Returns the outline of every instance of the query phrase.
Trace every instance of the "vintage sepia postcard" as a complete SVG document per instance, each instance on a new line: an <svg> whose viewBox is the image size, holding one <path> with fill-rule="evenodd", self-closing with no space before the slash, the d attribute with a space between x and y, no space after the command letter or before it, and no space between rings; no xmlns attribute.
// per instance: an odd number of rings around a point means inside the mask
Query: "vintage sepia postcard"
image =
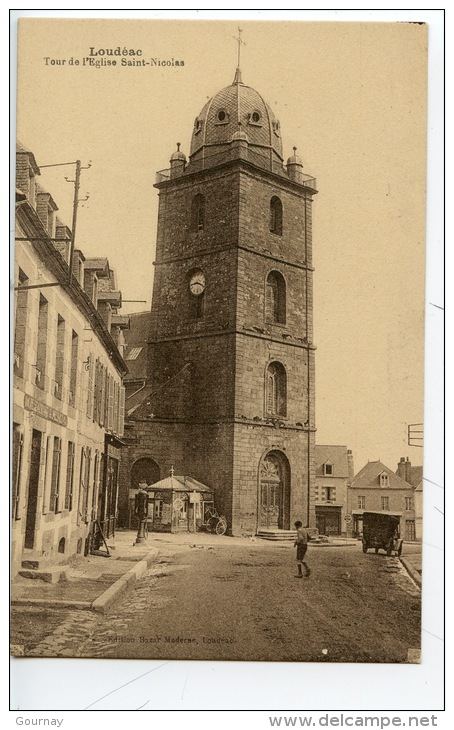
<svg viewBox="0 0 454 730"><path fill-rule="evenodd" d="M11 653L15 657L403 664L420 662L423 509L424 331L428 26L424 23L71 19L22 17L18 22L18 46L12 441L12 584Z"/></svg>

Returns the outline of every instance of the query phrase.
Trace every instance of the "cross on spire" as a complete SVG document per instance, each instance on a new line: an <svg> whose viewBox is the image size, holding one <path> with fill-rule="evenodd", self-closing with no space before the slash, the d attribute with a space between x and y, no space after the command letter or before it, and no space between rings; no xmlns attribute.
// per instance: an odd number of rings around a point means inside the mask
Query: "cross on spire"
<svg viewBox="0 0 454 730"><path fill-rule="evenodd" d="M238 36L234 36L233 38L237 41L238 45L238 51L237 64L238 70L240 67L241 49L241 45L246 45L244 41L241 38L242 30L238 24Z"/></svg>

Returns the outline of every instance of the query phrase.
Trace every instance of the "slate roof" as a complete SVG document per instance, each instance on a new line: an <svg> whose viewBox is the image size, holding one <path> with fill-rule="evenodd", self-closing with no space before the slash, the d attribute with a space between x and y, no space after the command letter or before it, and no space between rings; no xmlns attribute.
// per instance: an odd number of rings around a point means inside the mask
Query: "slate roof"
<svg viewBox="0 0 454 730"><path fill-rule="evenodd" d="M271 108L257 91L242 82L240 73L238 68L233 83L222 89L206 103L197 118L191 141L191 159L197 156L203 148L215 145L229 145L234 134L238 131L240 122L242 131L247 134L248 142L253 146L272 150L272 154L276 160L282 160L282 142L278 128L278 123ZM219 116L221 112L224 117L221 122ZM256 115L256 122L252 118L252 114Z"/></svg>
<svg viewBox="0 0 454 730"><path fill-rule="evenodd" d="M423 467L421 466L412 466L411 469L411 475L410 482L412 486L417 487L422 483L423 475Z"/></svg>
<svg viewBox="0 0 454 730"><path fill-rule="evenodd" d="M339 477L348 478L348 470L347 447L340 445L315 445L316 477L325 477L323 470L323 465L327 462L333 463L333 477Z"/></svg>
<svg viewBox="0 0 454 730"><path fill-rule="evenodd" d="M148 368L148 344L151 313L147 311L145 312L133 313L129 315L130 325L129 330L124 332L126 346L125 351L125 358L128 362L129 373L125 381L132 379L135 380L141 379L146 380ZM126 408L129 409L133 404L127 401ZM141 402L147 394L143 393L139 402ZM140 353L136 351L140 348ZM132 355L132 359L128 356Z"/></svg>
<svg viewBox="0 0 454 730"><path fill-rule="evenodd" d="M364 489L371 488L383 488L380 484L380 474L384 472L389 475L389 486L383 489L409 489L411 485L396 474L389 468L378 460L369 462L357 473L352 482L351 486L353 489L358 488Z"/></svg>

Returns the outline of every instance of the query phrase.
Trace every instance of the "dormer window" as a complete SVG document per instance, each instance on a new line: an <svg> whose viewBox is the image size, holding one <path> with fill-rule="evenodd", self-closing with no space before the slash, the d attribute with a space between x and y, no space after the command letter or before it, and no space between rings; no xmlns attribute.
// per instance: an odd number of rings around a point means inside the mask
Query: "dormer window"
<svg viewBox="0 0 454 730"><path fill-rule="evenodd" d="M272 124L274 134L278 137L280 137L280 123L278 120L274 120Z"/></svg>
<svg viewBox="0 0 454 730"><path fill-rule="evenodd" d="M383 487L389 487L389 475L385 473L381 473L383 474L380 474L380 486Z"/></svg>
<svg viewBox="0 0 454 730"><path fill-rule="evenodd" d="M216 115L215 121L215 125L226 125L230 120L230 116L228 112L224 109L219 109Z"/></svg>
<svg viewBox="0 0 454 730"><path fill-rule="evenodd" d="M196 118L195 121L194 126L195 134L197 134L201 132L203 125L203 120L199 119L201 118Z"/></svg>
<svg viewBox="0 0 454 730"><path fill-rule="evenodd" d="M260 125L261 127L261 115L259 111L255 110L255 111L250 114L249 113L248 120L249 124L256 125Z"/></svg>
<svg viewBox="0 0 454 730"><path fill-rule="evenodd" d="M330 462L325 462L325 464L323 466L323 470L324 476L332 476L333 474L333 464Z"/></svg>

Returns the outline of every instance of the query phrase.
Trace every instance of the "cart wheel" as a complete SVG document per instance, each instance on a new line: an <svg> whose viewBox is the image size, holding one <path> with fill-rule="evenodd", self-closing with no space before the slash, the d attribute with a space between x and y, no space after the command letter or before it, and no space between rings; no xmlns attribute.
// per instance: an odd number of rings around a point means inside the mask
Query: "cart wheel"
<svg viewBox="0 0 454 730"><path fill-rule="evenodd" d="M227 525L225 521L219 520L219 521L216 526L215 531L217 535L224 535L226 531L227 527Z"/></svg>
<svg viewBox="0 0 454 730"><path fill-rule="evenodd" d="M363 543L362 547L363 553L367 553L367 549L368 549L367 543L363 541Z"/></svg>

